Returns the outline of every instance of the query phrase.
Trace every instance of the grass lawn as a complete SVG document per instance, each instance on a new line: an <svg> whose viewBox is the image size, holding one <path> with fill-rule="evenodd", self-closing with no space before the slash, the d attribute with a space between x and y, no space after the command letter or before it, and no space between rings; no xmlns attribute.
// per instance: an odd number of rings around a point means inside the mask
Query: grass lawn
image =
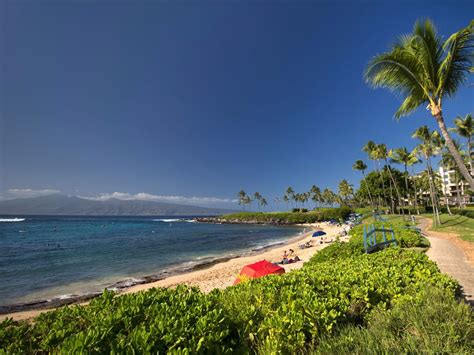
<svg viewBox="0 0 474 355"><path fill-rule="evenodd" d="M446 232L455 233L459 235L461 239L474 243L474 219L463 216L458 215L454 215L450 216L447 214L440 214L441 226L432 229L441 232L445 231ZM431 218L433 215L425 215Z"/></svg>

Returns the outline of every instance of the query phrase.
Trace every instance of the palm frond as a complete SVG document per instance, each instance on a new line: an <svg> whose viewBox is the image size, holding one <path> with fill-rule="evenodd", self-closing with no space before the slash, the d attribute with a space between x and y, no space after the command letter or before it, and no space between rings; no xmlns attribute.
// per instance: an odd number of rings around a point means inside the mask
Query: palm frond
<svg viewBox="0 0 474 355"><path fill-rule="evenodd" d="M438 70L439 82L436 95L440 97L444 95L453 96L462 83L467 79L467 75L472 68L474 61L474 26L469 26L450 36L443 45L443 48L446 54L440 65Z"/></svg>
<svg viewBox="0 0 474 355"><path fill-rule="evenodd" d="M395 115L398 118L409 113L414 109L429 99L428 89L424 85L424 70L422 66L416 58L414 54L400 46L393 48L391 52L381 54L375 57L370 61L364 74L366 82L375 88L382 87L386 88L394 92L399 93L406 97L404 102Z"/></svg>
<svg viewBox="0 0 474 355"><path fill-rule="evenodd" d="M428 86L430 92L435 92L438 85L438 79L437 75L439 63L442 57L442 50L441 41L437 34L434 24L428 19L424 21L417 21L415 24L412 37L411 45L406 47L407 50L411 50L423 68L425 76L424 81L425 85Z"/></svg>

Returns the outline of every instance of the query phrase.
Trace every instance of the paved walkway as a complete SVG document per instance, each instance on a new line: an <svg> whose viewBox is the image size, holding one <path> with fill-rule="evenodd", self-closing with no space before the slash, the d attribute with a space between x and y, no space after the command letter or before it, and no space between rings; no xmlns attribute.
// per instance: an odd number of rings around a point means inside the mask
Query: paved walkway
<svg viewBox="0 0 474 355"><path fill-rule="evenodd" d="M430 229L432 222L430 219L418 219L418 225L422 230L424 235L429 239L431 246L428 251L427 254L431 260L435 261L442 272L448 274L457 280L463 288L464 294L467 301L474 306L474 265L470 263L463 249L456 244L450 236L446 233L431 231Z"/></svg>

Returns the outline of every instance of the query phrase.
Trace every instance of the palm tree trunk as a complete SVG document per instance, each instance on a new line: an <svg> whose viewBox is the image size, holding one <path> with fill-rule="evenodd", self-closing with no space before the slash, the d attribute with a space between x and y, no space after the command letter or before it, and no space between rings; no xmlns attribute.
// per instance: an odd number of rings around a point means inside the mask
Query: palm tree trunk
<svg viewBox="0 0 474 355"><path fill-rule="evenodd" d="M385 159L388 168L389 174L389 175L393 183L397 196L399 207L405 207L403 206L402 206L401 197L396 181L395 181L391 172L391 167L388 163L387 159ZM405 214L404 209L402 209L402 215L404 216Z"/></svg>
<svg viewBox="0 0 474 355"><path fill-rule="evenodd" d="M416 184L416 179L415 174L414 167L412 167L413 178L414 188L414 204L417 215L420 215L420 212L418 208L418 202L417 200L418 196Z"/></svg>
<svg viewBox="0 0 474 355"><path fill-rule="evenodd" d="M448 197L447 194L447 189L444 178L443 180L444 190L444 194L443 194L445 199L445 203L447 208L448 213L451 217L452 214L450 210Z"/></svg>
<svg viewBox="0 0 474 355"><path fill-rule="evenodd" d="M374 205L370 190L367 184L366 183L366 187L369 197L369 198L372 208L374 208ZM365 180L366 176L365 177L365 173L362 169L362 172L364 180Z"/></svg>
<svg viewBox="0 0 474 355"><path fill-rule="evenodd" d="M470 138L469 136L467 145L468 147L468 153L469 161L470 173L472 173L473 165L471 155L471 136Z"/></svg>
<svg viewBox="0 0 474 355"><path fill-rule="evenodd" d="M474 180L470 174L464 163L449 134L446 127L441 111L436 115L434 116L438 124L442 134L446 142L446 146L447 146L457 165L461 173L468 183L469 183L471 190L474 190Z"/></svg>
<svg viewBox="0 0 474 355"><path fill-rule="evenodd" d="M380 176L382 183L384 199L384 205L387 201L385 186L383 175L383 169L380 169L380 162L377 160L379 166Z"/></svg>
<svg viewBox="0 0 474 355"><path fill-rule="evenodd" d="M456 181L456 188L457 198L458 206L461 210L462 209L462 205L460 193L459 188L459 180L456 176L455 183Z"/></svg>
<svg viewBox="0 0 474 355"><path fill-rule="evenodd" d="M436 191L433 179L433 172L431 167L431 163L429 157L426 157L427 164L429 177L430 191L431 198L433 211L434 218L434 222L435 226L442 224L440 222L439 211L437 206L437 202Z"/></svg>
<svg viewBox="0 0 474 355"><path fill-rule="evenodd" d="M411 218L411 212L409 204L410 204L410 196L408 186L408 179L407 175L408 175L407 167L405 164L405 177L404 175L406 190L407 194L408 208L408 213Z"/></svg>

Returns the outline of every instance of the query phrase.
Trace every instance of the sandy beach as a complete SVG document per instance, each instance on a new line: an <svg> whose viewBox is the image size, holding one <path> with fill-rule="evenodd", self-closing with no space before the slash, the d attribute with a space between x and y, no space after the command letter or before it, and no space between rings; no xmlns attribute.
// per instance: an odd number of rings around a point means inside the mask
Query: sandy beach
<svg viewBox="0 0 474 355"><path fill-rule="evenodd" d="M315 253L330 244L345 227L332 226L327 223L317 223L304 225L309 231L302 235L299 235L289 239L285 245L266 250L261 253L232 259L225 262L219 263L208 268L168 277L168 278L151 283L136 285L126 289L119 293L120 295L138 292L157 287L174 287L180 284L199 287L204 292L210 292L213 288L223 289L232 285L243 266L259 261L264 259L271 262L281 261L283 254L285 250L293 249L301 261L292 264L282 265L286 272L301 268L305 262L309 260ZM52 309L37 309L0 315L0 321L10 317L16 320L23 320L33 318L44 312L50 311ZM324 230L327 234L323 238L324 244L319 244L320 238L312 238L312 233L317 230ZM299 249L299 245L312 240L313 247L301 250Z"/></svg>

